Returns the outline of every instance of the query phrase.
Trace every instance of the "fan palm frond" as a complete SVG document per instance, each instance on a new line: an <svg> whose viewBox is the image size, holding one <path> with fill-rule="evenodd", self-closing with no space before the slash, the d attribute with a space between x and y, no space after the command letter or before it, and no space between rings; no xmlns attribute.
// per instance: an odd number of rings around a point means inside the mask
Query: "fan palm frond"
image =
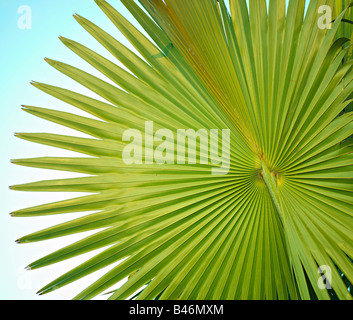
<svg viewBox="0 0 353 320"><path fill-rule="evenodd" d="M79 158L41 158L12 160L16 164L31 167L85 173L87 177L35 182L11 187L20 191L90 192L88 196L22 209L11 214L17 217L45 216L75 212L96 211L85 216L23 237L17 242L28 243L51 239L90 230L98 230L94 234L31 263L28 268L37 269L101 248L106 249L41 289L40 294L48 293L116 262L120 263L80 293L75 299L90 299L107 290L113 289L109 299L126 299L138 292L137 299L311 299L330 299L330 291L317 285L323 265L332 270L332 277L326 280L339 299L353 299L338 270L352 283L353 279L353 173L353 113L339 114L349 104L353 86L352 59L342 61L350 49L346 33L339 34L349 6L335 7L338 12L331 29L320 29L317 24L320 5L336 5L334 0L311 0L305 13L305 0L285 0L255 1L231 0L229 9L224 0L202 0L182 1L170 0L140 0L141 7L132 0L121 0L149 36L144 35L106 1L96 0L97 4L140 54L132 52L98 26L79 15L74 15L78 23L127 68L130 72L75 41L61 37L62 43L116 84L111 84L63 62L45 59L51 66L104 98L104 102L61 88L37 82L31 83L38 89L95 116L98 120L64 112L31 106L23 107L26 112L90 135L92 139L39 133L18 133L17 137L33 142L78 152L90 156ZM212 168L221 169L222 163L179 164L171 160L162 165L153 163L153 153L162 143L157 139L145 148L140 164L126 164L121 156L129 141L123 141L124 132L131 128L145 133L147 122L153 122L153 130L167 129L175 133L177 129L230 130L229 170L227 174L211 174ZM194 156L198 159L217 155L223 144L219 141L205 156L201 143ZM177 142L164 142L161 153L165 152L166 146L177 154ZM127 277L128 281L117 289L113 286Z"/></svg>

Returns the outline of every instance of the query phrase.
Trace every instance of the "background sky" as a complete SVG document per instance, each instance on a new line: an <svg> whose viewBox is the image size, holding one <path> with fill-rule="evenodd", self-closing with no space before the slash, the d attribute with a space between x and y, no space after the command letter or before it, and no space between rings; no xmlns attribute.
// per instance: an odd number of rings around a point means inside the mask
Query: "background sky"
<svg viewBox="0 0 353 320"><path fill-rule="evenodd" d="M74 153L23 141L14 137L14 132L48 132L68 135L85 136L72 130L34 117L21 110L21 105L30 105L55 109L80 114L84 113L37 90L28 83L32 80L42 82L65 88L98 98L86 89L50 67L43 59L47 57L65 62L96 75L110 82L63 45L57 37L60 35L77 41L119 64L112 56L108 53L87 33L79 25L72 16L76 12L98 25L132 49L130 45L92 0L62 0L58 1L36 0L0 0L0 33L1 37L0 58L0 141L1 145L0 160L0 229L0 299L67 299L73 297L82 290L82 286L92 283L97 278L115 265L104 269L56 292L41 296L35 294L40 288L96 253L90 253L40 270L24 271L25 266L43 256L79 239L86 237L89 233L52 240L41 243L16 245L15 240L25 235L65 221L69 218L77 218L80 214L32 218L11 218L8 213L19 209L77 196L77 194L59 193L38 193L10 191L7 186L41 180L81 176L63 172L21 167L10 164L10 159L48 156L75 156ZM32 29L21 30L18 26L18 21L22 15L18 10L23 5L29 6L32 14ZM118 0L109 1L129 20L135 21ZM104 296L97 299L105 299Z"/></svg>

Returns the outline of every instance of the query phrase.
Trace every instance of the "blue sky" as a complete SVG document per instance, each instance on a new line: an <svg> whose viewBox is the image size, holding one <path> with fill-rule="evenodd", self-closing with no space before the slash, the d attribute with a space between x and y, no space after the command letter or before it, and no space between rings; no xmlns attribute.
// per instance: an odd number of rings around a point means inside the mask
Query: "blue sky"
<svg viewBox="0 0 353 320"><path fill-rule="evenodd" d="M24 271L25 266L44 255L86 235L72 236L43 243L27 245L18 245L13 241L24 235L64 221L71 216L27 219L11 218L8 213L21 208L72 197L72 194L26 193L10 191L7 186L33 181L74 176L69 174L19 167L10 164L10 159L44 156L71 156L70 152L28 143L14 137L14 132L47 132L78 135L78 133L27 114L21 110L21 105L31 105L78 113L77 110L40 92L28 83L32 80L51 84L94 96L90 92L50 67L42 58L47 57L67 62L94 74L98 74L95 70L67 49L58 39L59 35L79 41L101 54L115 61L104 49L79 26L72 16L76 12L97 24L131 48L119 32L97 7L93 0L65 0L57 1L37 0L0 0L0 28L2 43L0 50L0 71L1 118L0 135L1 142L0 173L1 177L0 192L2 207L0 218L1 231L0 236L1 250L0 279L0 299L64 299L72 297L79 292L82 285L92 282L97 275L104 273L106 269L50 295L41 297L36 296L35 292L49 282L93 254L89 254L42 270ZM22 16L17 11L21 5L28 5L32 12L32 29L19 30L18 19ZM112 4L129 19L133 19L119 0L113 0Z"/></svg>

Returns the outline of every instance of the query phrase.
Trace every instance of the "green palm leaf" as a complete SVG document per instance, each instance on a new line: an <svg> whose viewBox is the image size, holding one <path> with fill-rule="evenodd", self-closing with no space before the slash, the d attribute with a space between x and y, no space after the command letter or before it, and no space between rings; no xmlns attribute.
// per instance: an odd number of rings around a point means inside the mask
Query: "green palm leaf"
<svg viewBox="0 0 353 320"><path fill-rule="evenodd" d="M340 27L337 33L336 38L344 37L350 39L348 50L346 55L344 59L344 62L351 60L353 56L353 47L350 45L353 38L353 9L349 8L346 13L344 17L343 22ZM339 15L344 9L344 8L348 7L351 2L348 0L342 0L340 1L336 1L334 8L335 12L334 11L335 16L339 16ZM352 102L345 108L344 112L349 112L353 111L352 106L353 108L353 106ZM352 98L352 95L349 97Z"/></svg>
<svg viewBox="0 0 353 320"><path fill-rule="evenodd" d="M353 12L352 8L349 8L346 13L344 17L343 22L340 27L338 31L336 36L337 38L344 37L351 39L353 38ZM335 2L334 11L335 17L339 16L342 11L349 6L351 2L348 0L340 0ZM351 46L347 55L346 60L350 60L352 58L353 50Z"/></svg>
<svg viewBox="0 0 353 320"><path fill-rule="evenodd" d="M90 230L96 233L29 264L30 269L41 268L99 248L106 249L39 290L41 294L49 293L109 265L120 263L79 294L75 299L90 299L110 289L110 299L126 299L132 296L139 299L330 299L333 294L340 299L353 299L346 285L353 282L353 174L353 116L351 112L338 116L349 103L353 87L352 63L348 41L353 33L343 26L349 3L331 0L311 0L305 12L305 0L290 0L287 8L285 0L255 1L231 0L228 8L224 0L196 0L179 2L174 0L140 0L141 7L132 0L121 0L146 32L147 38L106 1L96 0L97 4L138 51L134 53L93 23L78 15L74 16L81 26L127 68L123 68L73 40L60 38L65 45L112 81L107 82L65 63L46 59L51 66L101 96L106 102L99 101L65 89L36 82L31 83L42 91L93 115L95 119L33 106L24 106L25 111L36 116L90 135L91 139L42 133L17 133L18 138L89 155L81 158L41 158L12 160L16 164L31 167L85 173L87 177L36 182L10 187L20 191L90 192L88 196L33 207L13 212L12 216L25 217L96 211L85 216L23 237L17 242L26 243L46 240ZM230 167L227 175L211 175L214 164L149 163L150 154L161 142L146 147L143 164L127 165L121 157L127 142L122 141L125 130L132 128L145 132L145 121L153 121L154 129L230 129ZM320 29L317 25L320 5L331 5L337 14L331 29ZM331 291L317 286L322 265L332 269ZM219 155L215 146L206 155L201 144L193 156L199 158ZM129 281L117 288L113 286L127 277ZM177 144L169 141L176 155Z"/></svg>

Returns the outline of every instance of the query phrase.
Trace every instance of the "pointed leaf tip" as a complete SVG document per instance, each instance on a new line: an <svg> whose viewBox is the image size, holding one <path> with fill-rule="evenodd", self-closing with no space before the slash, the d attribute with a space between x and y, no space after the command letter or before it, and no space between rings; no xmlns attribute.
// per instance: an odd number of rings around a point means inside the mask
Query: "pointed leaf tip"
<svg viewBox="0 0 353 320"><path fill-rule="evenodd" d="M40 296L46 294L50 292L49 290L44 287L45 288L40 289L36 294Z"/></svg>
<svg viewBox="0 0 353 320"><path fill-rule="evenodd" d="M39 83L40 82L34 81L33 80L29 83L32 85L36 87Z"/></svg>

